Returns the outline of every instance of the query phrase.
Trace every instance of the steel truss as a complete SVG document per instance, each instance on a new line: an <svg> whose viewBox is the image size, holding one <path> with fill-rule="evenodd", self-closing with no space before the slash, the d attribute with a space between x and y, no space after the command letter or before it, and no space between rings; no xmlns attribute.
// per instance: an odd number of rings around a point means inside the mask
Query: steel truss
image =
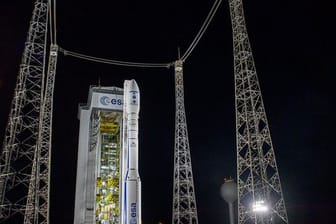
<svg viewBox="0 0 336 224"><path fill-rule="evenodd" d="M183 67L183 62L180 60L175 62L175 86L176 108L175 133L174 167L174 175L173 198L173 211L172 224L197 224L198 222L195 193L193 179L191 158L188 137L184 101Z"/></svg>
<svg viewBox="0 0 336 224"><path fill-rule="evenodd" d="M238 205L238 224L248 224L288 223L288 220L283 197L280 180L273 147L261 93L251 48L245 23L242 0L229 0L231 18L233 34L234 67L235 83L236 132L237 150ZM264 212L258 212L254 206L259 206L263 205Z"/></svg>
<svg viewBox="0 0 336 224"><path fill-rule="evenodd" d="M0 223L49 223L49 191L50 163L52 111L52 101L54 86L54 79L56 70L57 52L57 46L53 45L50 48L49 64L47 74L45 77L48 25L48 16L50 0L36 0L29 28L15 89L14 96L12 102L0 159Z"/></svg>

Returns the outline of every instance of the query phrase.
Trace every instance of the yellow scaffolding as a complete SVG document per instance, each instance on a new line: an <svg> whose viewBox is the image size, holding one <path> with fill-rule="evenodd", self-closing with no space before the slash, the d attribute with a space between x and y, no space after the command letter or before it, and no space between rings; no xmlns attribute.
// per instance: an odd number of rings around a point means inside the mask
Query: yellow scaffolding
<svg viewBox="0 0 336 224"><path fill-rule="evenodd" d="M96 224L103 224L108 223L119 224L119 172L120 144L120 119L118 119L118 116L115 116L117 112L101 112L100 117L100 134L101 138L99 167L99 175L96 181Z"/></svg>

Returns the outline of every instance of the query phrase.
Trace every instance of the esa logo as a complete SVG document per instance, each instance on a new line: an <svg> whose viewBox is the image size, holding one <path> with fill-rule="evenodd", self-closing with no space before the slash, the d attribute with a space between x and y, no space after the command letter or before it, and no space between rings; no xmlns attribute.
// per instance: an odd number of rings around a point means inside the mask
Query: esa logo
<svg viewBox="0 0 336 224"><path fill-rule="evenodd" d="M107 96L103 96L100 98L100 102L101 104L106 106L110 104L115 105L122 105L122 101L121 99L117 99L113 98L111 99Z"/></svg>
<svg viewBox="0 0 336 224"><path fill-rule="evenodd" d="M137 218L136 220L137 214L137 207L136 203L131 203L131 213L130 224L136 224L137 222Z"/></svg>

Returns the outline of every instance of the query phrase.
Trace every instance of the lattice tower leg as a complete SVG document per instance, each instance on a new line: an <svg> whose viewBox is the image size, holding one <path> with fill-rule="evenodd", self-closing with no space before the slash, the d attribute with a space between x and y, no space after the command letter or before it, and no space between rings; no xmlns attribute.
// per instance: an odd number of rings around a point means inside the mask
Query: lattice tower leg
<svg viewBox="0 0 336 224"><path fill-rule="evenodd" d="M238 224L251 224L288 223L288 220L283 197L278 170L268 124L262 98L251 48L245 23L242 0L229 0L231 18L233 34L234 67L235 83L236 132L237 152L238 212ZM265 212L257 212L253 211L253 204L264 200L263 204L269 209Z"/></svg>
<svg viewBox="0 0 336 224"><path fill-rule="evenodd" d="M184 101L183 67L183 61L175 61L175 86L176 108L175 133L175 141L174 164L174 174L173 197L173 211L172 224L198 224L198 220L196 204L194 183L193 182L193 178L191 158L188 137Z"/></svg>
<svg viewBox="0 0 336 224"><path fill-rule="evenodd" d="M40 126L38 134L37 149L35 155L32 172L29 191L25 213L24 224L49 224L49 200L50 186L51 150L53 107L53 97L55 81L57 58L57 46L51 45L50 51L47 76L46 79L46 85L43 102L41 110Z"/></svg>
<svg viewBox="0 0 336 224"><path fill-rule="evenodd" d="M48 13L48 0L37 0L35 3L32 17L29 28L16 85L4 138L3 147L0 160L0 222L19 223L23 220L31 175L38 133L40 113L42 98L45 63L46 41Z"/></svg>

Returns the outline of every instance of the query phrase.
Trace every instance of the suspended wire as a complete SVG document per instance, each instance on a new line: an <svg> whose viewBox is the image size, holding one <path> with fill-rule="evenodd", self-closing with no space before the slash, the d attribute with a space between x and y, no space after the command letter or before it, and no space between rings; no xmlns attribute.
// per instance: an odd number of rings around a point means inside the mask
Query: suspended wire
<svg viewBox="0 0 336 224"><path fill-rule="evenodd" d="M53 14L54 30L54 44L57 45L57 37L56 39L57 35L57 31L56 27L57 29L56 24L57 24L56 21L56 0L54 0L53 3L54 3L53 6Z"/></svg>
<svg viewBox="0 0 336 224"><path fill-rule="evenodd" d="M49 17L50 35L50 40L52 45L56 45L57 44L56 35L56 4L56 0L50 0L48 1Z"/></svg>
<svg viewBox="0 0 336 224"><path fill-rule="evenodd" d="M59 46L59 51L63 53L66 56L71 56L82 59L101 63L117 65L121 66L134 67L145 67L158 68L163 67L168 68L173 65L173 62L167 63L147 63L129 62L116 60L100 58L101 57L95 57L70 51L64 49L60 47Z"/></svg>
<svg viewBox="0 0 336 224"><path fill-rule="evenodd" d="M216 0L212 7L203 24L201 28L192 42L189 47L183 55L181 59L183 62L187 59L194 49L202 37L213 18L222 1L223 0Z"/></svg>
<svg viewBox="0 0 336 224"><path fill-rule="evenodd" d="M174 64L174 62L164 63L145 63L131 62L115 60L110 59L106 59L98 57L95 57L66 50L60 47L59 46L59 51L63 53L66 57L67 55L85 60L97 62L101 63L110 64L129 67L137 67L158 68L163 67L168 68ZM216 0L213 5L204 22L199 31L190 45L186 51L180 59L179 55L179 60L185 61L190 55L195 48L198 43L207 29L219 7L222 1L223 0ZM54 38L53 36L56 45L56 4L54 0L54 11L53 15L54 21Z"/></svg>
<svg viewBox="0 0 336 224"><path fill-rule="evenodd" d="M49 18L50 34L50 38L51 44L54 44L54 39L53 28L52 17L53 19L52 13L53 15L52 11L52 7L51 0L49 0L48 3L48 8L49 12L48 14Z"/></svg>

